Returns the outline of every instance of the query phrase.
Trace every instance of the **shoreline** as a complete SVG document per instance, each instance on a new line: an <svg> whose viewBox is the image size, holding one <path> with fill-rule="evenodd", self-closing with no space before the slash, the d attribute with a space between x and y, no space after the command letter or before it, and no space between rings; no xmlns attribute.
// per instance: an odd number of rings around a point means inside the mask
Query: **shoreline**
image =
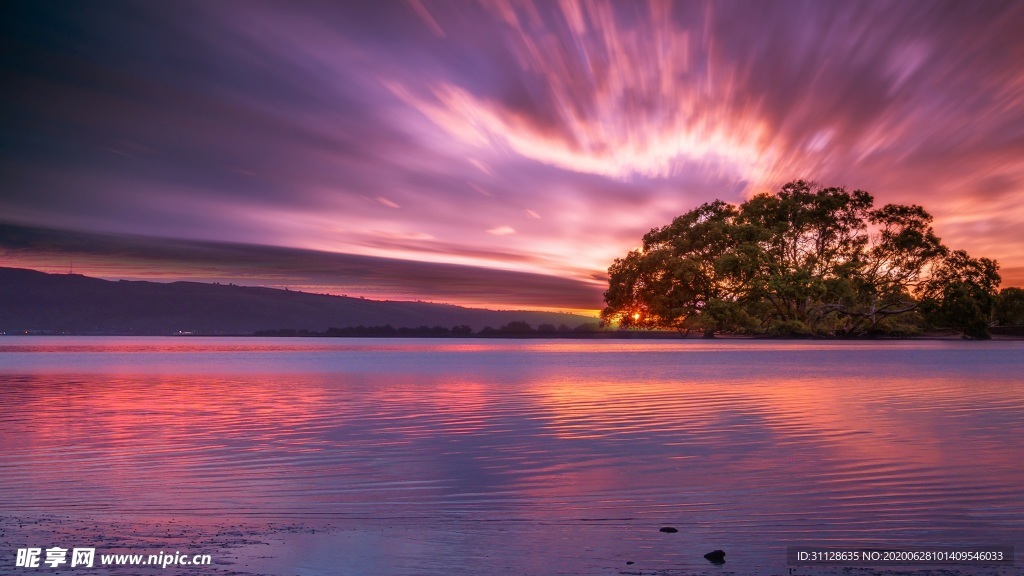
<svg viewBox="0 0 1024 576"><path fill-rule="evenodd" d="M115 576L133 568L138 574L174 574L178 576L273 576L321 574L332 568L368 574L477 574L486 566L527 574L543 574L557 564L556 573L574 576L614 575L633 576L711 576L724 573L758 576L889 576L940 573L949 576L1003 576L1024 574L1021 566L953 565L892 567L834 566L787 566L785 546L741 548L731 547L722 566L710 564L701 556L706 544L694 541L695 535L659 535L657 524L615 521L569 521L573 535L556 545L569 547L551 555L514 542L516 536L533 529L532 523L511 518L504 521L410 517L286 517L261 521L264 515L208 521L207 517L190 517L172 512L153 516L111 511L106 513L30 513L0 514L0 549L12 552L21 547L95 547L94 566L82 569L97 576ZM210 564L197 566L101 565L104 555L210 555ZM626 542L619 546L597 548L586 545L589 539L618 533ZM665 557L643 544L669 540L678 543L677 551ZM431 550L456 544L465 552L467 543L472 552L460 558L433 554ZM509 556L508 546L525 548ZM395 550L416 551L408 557ZM375 541L380 547L366 546Z"/></svg>

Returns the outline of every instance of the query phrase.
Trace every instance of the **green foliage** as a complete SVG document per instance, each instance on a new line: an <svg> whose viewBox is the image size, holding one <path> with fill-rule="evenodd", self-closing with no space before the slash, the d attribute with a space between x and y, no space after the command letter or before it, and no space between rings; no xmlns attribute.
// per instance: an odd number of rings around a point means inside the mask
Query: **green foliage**
<svg viewBox="0 0 1024 576"><path fill-rule="evenodd" d="M986 259L972 260L964 252L949 252L931 230L931 216L920 206L888 205L875 209L873 197L865 191L818 187L800 180L786 184L776 195L761 194L736 207L721 201L704 204L645 234L641 248L612 263L603 319L626 327L675 328L682 332L697 331L709 336L720 331L792 336L829 335L910 335L921 331L925 319L915 311L924 299L943 322L980 338L988 330L977 323L992 310L998 277L995 262Z"/></svg>
<svg viewBox="0 0 1024 576"><path fill-rule="evenodd" d="M924 286L923 295L927 303L926 309L934 323L963 332L965 338L978 339L990 339L989 328L997 297L997 289L1000 279L996 262L986 258L972 259L964 250L948 252L934 268L931 277Z"/></svg>
<svg viewBox="0 0 1024 576"><path fill-rule="evenodd" d="M926 324L919 311L914 310L898 315L888 316L880 321L877 326L877 333L893 337L911 337L921 335Z"/></svg>
<svg viewBox="0 0 1024 576"><path fill-rule="evenodd" d="M811 329L805 324L798 320L783 320L773 322L770 324L766 333L770 336L783 337L807 337L813 335Z"/></svg>
<svg viewBox="0 0 1024 576"><path fill-rule="evenodd" d="M1004 326L1019 326L1024 325L1024 289L1013 287L1009 287L1001 290L996 300L995 313L997 324Z"/></svg>

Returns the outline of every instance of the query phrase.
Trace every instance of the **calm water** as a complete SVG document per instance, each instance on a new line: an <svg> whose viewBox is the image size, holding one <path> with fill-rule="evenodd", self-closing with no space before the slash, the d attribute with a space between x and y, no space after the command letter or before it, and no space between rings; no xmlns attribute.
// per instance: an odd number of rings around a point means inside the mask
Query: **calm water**
<svg viewBox="0 0 1024 576"><path fill-rule="evenodd" d="M239 551L234 569L262 574L548 574L691 573L786 574L785 547L792 544L906 546L1024 544L1024 342L950 342L816 343L737 341L578 342L479 340L172 339L0 337L0 507L9 547L31 545L10 520L62 514L62 522L97 540L114 520L139 529L170 518L212 530L239 523L267 527L261 552ZM725 567L711 567L701 555L717 547L728 551ZM0 574L12 566L14 551L0 548ZM66 529L43 523L57 541ZM677 535L657 532L664 524L679 528Z"/></svg>

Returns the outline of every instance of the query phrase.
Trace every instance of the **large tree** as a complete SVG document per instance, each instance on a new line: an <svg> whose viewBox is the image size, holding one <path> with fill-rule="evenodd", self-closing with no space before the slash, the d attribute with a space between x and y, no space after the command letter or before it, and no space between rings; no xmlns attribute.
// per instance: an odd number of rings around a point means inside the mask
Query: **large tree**
<svg viewBox="0 0 1024 576"><path fill-rule="evenodd" d="M946 250L931 228L931 216L920 206L888 205L875 209L873 197L865 191L819 187L800 180L785 185L778 193L758 195L737 207L720 201L703 205L644 235L642 247L613 262L603 318L627 327L674 328L683 331L698 330L708 336L725 331L787 335L857 335L912 332L923 299L931 303L930 314L976 338L985 336L976 318L970 322L956 320L971 302L978 308L976 316L990 313L999 279L994 261L970 259L965 253Z"/></svg>

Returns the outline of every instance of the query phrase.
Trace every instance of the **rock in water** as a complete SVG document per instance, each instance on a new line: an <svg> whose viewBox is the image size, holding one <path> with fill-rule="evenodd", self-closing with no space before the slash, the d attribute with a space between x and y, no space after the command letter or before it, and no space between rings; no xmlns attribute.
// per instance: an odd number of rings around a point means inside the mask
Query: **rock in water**
<svg viewBox="0 0 1024 576"><path fill-rule="evenodd" d="M667 526L665 527L660 528L660 532L667 533L676 533L679 531L675 527Z"/></svg>
<svg viewBox="0 0 1024 576"><path fill-rule="evenodd" d="M715 550L704 555L705 558L712 563L718 565L725 563L725 552L722 550Z"/></svg>

